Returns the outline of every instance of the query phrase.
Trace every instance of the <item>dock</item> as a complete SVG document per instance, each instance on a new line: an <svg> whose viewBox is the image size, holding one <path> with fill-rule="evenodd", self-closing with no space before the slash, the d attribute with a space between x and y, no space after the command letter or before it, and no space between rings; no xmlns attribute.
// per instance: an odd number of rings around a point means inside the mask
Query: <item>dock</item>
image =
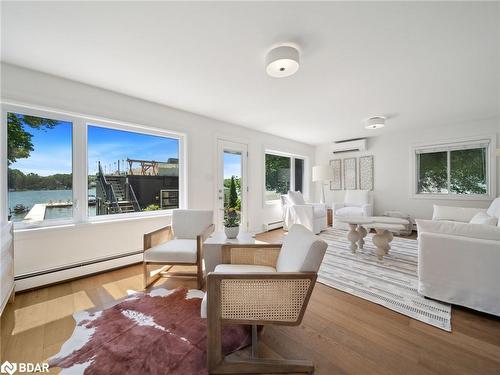
<svg viewBox="0 0 500 375"><path fill-rule="evenodd" d="M53 202L34 204L33 206L23 220L25 222L37 222L45 220L46 208L53 208L70 207L74 204L70 201L60 201L58 202Z"/></svg>
<svg viewBox="0 0 500 375"><path fill-rule="evenodd" d="M24 218L23 221L30 222L34 222L43 221L45 217L45 213L47 205L48 204L35 204Z"/></svg>

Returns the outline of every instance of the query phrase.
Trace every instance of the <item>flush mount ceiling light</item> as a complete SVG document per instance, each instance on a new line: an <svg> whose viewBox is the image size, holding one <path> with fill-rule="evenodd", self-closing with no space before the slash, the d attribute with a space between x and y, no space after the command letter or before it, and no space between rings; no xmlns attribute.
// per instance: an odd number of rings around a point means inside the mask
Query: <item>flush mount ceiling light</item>
<svg viewBox="0 0 500 375"><path fill-rule="evenodd" d="M386 118L381 116L375 116L377 117L372 117L367 120L366 119L366 124L365 128L368 129L377 129L381 128L385 126L385 122Z"/></svg>
<svg viewBox="0 0 500 375"><path fill-rule="evenodd" d="M295 48L291 46L281 46L273 49L267 54L266 59L266 71L269 76L277 78L287 77L292 75L298 71L299 67L299 51Z"/></svg>

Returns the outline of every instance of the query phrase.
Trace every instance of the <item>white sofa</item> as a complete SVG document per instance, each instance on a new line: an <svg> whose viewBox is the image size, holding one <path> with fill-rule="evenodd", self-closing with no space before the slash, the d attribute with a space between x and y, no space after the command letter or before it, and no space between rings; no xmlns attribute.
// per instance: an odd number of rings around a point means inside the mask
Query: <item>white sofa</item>
<svg viewBox="0 0 500 375"><path fill-rule="evenodd" d="M294 224L300 224L304 226L315 234L319 233L327 227L327 209L325 204L319 203L306 203L301 193L293 191L289 191L288 194L281 196L283 223L284 221L284 229L287 230Z"/></svg>
<svg viewBox="0 0 500 375"><path fill-rule="evenodd" d="M348 225L335 219L339 217L360 216L373 216L373 207L372 196L368 190L346 190L344 200L343 202L334 202L332 205L334 216L334 220L333 224L334 228L343 229L348 229Z"/></svg>
<svg viewBox="0 0 500 375"><path fill-rule="evenodd" d="M418 290L420 294L435 299L471 308L480 311L500 316L500 198L496 198L488 210L439 206L435 206L433 220L417 220L418 234L418 271L419 281Z"/></svg>

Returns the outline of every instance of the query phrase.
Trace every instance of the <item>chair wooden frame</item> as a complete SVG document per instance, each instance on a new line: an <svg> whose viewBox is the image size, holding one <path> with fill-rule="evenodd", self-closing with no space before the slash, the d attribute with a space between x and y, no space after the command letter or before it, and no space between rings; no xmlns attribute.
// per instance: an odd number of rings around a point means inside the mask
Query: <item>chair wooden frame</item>
<svg viewBox="0 0 500 375"><path fill-rule="evenodd" d="M162 277L195 277L197 280L197 288L200 289L203 287L203 247L203 243L214 230L214 225L212 224L196 237L197 253L196 260L194 263L170 262L150 262L143 260L143 284L145 289ZM143 252L153 247L171 240L173 237L172 225L168 225L148 233L144 234L143 243ZM168 272L175 265L196 266L196 272ZM162 265L166 266L156 270L152 277L148 269L148 265Z"/></svg>
<svg viewBox="0 0 500 375"><path fill-rule="evenodd" d="M222 325L227 324L247 324L252 325L252 345L256 345L257 325L266 325L271 324L297 326L301 323L318 274L314 272L307 272L285 273L277 272L275 273L256 273L234 274L210 273L207 277L207 316L208 324L207 353L208 369L210 374L249 373L312 373L314 369L313 362L304 360L281 360L260 358L256 358L256 347L252 347L252 357L244 360L226 359L222 353ZM267 265L275 267L281 245L272 244L256 245L226 245L222 247L222 263ZM269 305L270 300L279 301L284 290L302 291L302 301L291 315L289 311L280 318L280 309L287 310L291 306L281 306L277 303ZM266 298L247 298L243 295L253 283L260 283L259 288L268 297L266 303ZM249 305L249 308L242 312L240 308L230 309L232 301L234 306ZM262 313L266 314L267 309L274 310L269 312L270 317L263 317Z"/></svg>

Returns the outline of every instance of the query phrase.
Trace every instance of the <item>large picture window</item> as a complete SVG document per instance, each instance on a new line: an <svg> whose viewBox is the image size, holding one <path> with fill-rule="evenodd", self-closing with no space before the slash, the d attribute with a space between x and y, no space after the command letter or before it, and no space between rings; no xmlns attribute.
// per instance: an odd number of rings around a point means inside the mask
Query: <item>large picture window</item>
<svg viewBox="0 0 500 375"><path fill-rule="evenodd" d="M303 192L304 168L305 162L303 158L289 155L284 155L266 152L265 157L265 202L272 202L279 201L280 195L285 194L290 190Z"/></svg>
<svg viewBox="0 0 500 375"><path fill-rule="evenodd" d="M88 124L88 177L89 195L88 204L89 216L159 210L179 208L179 139L102 127Z"/></svg>
<svg viewBox="0 0 500 375"><path fill-rule="evenodd" d="M72 139L72 122L63 121L11 112L7 112L7 165L8 205L8 218L14 222L37 223L52 220L73 218Z"/></svg>
<svg viewBox="0 0 500 375"><path fill-rule="evenodd" d="M464 142L439 146L429 146L415 149L416 173L416 183L415 190L417 195L458 196L470 197L477 196L488 196L490 183L489 162L489 140L480 141Z"/></svg>
<svg viewBox="0 0 500 375"><path fill-rule="evenodd" d="M15 222L16 228L26 228L85 222L95 220L109 220L113 217L121 218L155 215L155 211L168 210L185 207L184 135L178 133L137 125L97 119L85 116L5 104L2 109L2 140L7 147L2 146L1 155L4 166L1 172L3 195L0 200L0 211L4 218Z"/></svg>

